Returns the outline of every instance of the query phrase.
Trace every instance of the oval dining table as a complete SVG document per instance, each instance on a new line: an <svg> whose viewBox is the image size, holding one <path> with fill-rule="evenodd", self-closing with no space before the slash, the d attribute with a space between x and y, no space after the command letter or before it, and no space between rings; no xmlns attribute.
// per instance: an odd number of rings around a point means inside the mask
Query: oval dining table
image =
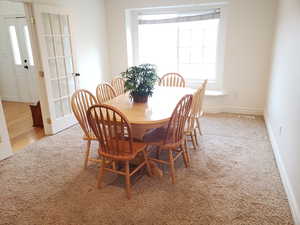
<svg viewBox="0 0 300 225"><path fill-rule="evenodd" d="M191 88L173 87L167 87L155 86L155 88L152 96L147 99L149 100L145 103L137 103L133 102L128 93L123 94L116 97L104 103L115 107L119 110L126 116L132 126L132 133L133 137L141 141L146 131L152 128L160 127L166 124L170 120L172 113L180 99L184 96L188 94L194 94L196 90Z"/></svg>

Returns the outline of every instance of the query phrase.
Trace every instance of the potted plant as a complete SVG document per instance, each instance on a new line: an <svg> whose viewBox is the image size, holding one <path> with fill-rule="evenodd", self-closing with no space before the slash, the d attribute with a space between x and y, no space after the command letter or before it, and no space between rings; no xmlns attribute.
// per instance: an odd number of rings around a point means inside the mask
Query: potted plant
<svg viewBox="0 0 300 225"><path fill-rule="evenodd" d="M137 66L133 66L129 68L124 72L121 73L121 74L125 81L125 91L129 91L129 95L133 98L133 101L138 103L147 102L149 96L152 96L155 83L158 78L156 70L156 66L151 64L142 64Z"/></svg>

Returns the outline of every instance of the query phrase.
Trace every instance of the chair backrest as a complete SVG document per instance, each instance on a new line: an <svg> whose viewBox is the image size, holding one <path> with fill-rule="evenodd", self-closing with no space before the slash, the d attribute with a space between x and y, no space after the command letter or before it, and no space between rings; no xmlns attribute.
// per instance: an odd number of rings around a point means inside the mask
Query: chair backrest
<svg viewBox="0 0 300 225"><path fill-rule="evenodd" d="M161 77L159 85L161 86L176 87L185 87L185 81L183 77L179 74L177 73L168 73Z"/></svg>
<svg viewBox="0 0 300 225"><path fill-rule="evenodd" d="M98 104L100 105L95 105L89 108L87 112L88 121L95 135L98 139L100 144L100 148L99 153L107 157L118 157L127 156L134 153L132 146L132 129L130 124L126 117L119 110L114 107L108 105ZM126 131L126 142L124 142L125 137L124 135ZM129 146L123 146L127 144Z"/></svg>
<svg viewBox="0 0 300 225"><path fill-rule="evenodd" d="M115 97L117 96L115 91L113 87L110 84L106 83L101 83L103 84L99 84L96 89L96 95L97 99L100 104L110 100Z"/></svg>
<svg viewBox="0 0 300 225"><path fill-rule="evenodd" d="M115 90L115 91L118 97L119 94L120 95L124 94L125 92L125 86L124 88L125 83L124 79L121 77L117 77L112 80L112 85Z"/></svg>
<svg viewBox="0 0 300 225"><path fill-rule="evenodd" d="M196 119L200 117L202 112L202 108L203 98L205 94L205 87L206 89L207 80L204 81L204 82L197 90L194 94L189 117L188 118L187 129L190 130L194 129L196 126Z"/></svg>
<svg viewBox="0 0 300 225"><path fill-rule="evenodd" d="M89 125L86 113L89 108L90 107L98 103L94 95L88 91L83 89L80 89L73 93L71 100L71 105L73 112L81 127L87 137L90 137L90 135L92 131Z"/></svg>
<svg viewBox="0 0 300 225"><path fill-rule="evenodd" d="M183 141L184 135L184 130L185 126L188 116L189 115L193 97L192 95L185 95L178 103L173 112L170 120L168 124L167 130L166 137L164 141L164 144L174 144L176 145L182 141Z"/></svg>
<svg viewBox="0 0 300 225"><path fill-rule="evenodd" d="M199 115L197 116L201 116L201 115L203 112L203 105L205 93L206 88L208 80L207 79L203 82L202 87L202 91L200 96L200 100L199 109L200 107L199 111Z"/></svg>

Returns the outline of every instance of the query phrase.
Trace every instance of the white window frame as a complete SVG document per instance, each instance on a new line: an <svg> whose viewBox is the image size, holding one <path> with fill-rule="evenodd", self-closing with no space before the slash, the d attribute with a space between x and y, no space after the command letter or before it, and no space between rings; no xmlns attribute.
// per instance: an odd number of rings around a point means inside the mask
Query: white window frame
<svg viewBox="0 0 300 225"><path fill-rule="evenodd" d="M201 11L218 8L220 10L221 14L219 26L218 36L216 66L216 81L209 81L207 87L208 90L212 90L223 91L223 81L224 63L225 29L227 14L227 3L221 2L223 3L218 3L202 4L181 6L163 7L148 8L138 9L127 9L125 13L126 17L127 48L128 66L137 65L141 63L139 63L138 22L138 16L143 15L167 14L186 13L195 13ZM201 79L186 79L188 86L193 88L197 88L204 81Z"/></svg>

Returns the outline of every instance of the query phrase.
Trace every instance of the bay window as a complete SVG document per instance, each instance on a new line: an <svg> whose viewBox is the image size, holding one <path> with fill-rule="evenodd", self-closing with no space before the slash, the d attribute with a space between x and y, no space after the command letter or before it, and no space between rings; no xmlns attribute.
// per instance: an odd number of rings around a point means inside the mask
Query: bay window
<svg viewBox="0 0 300 225"><path fill-rule="evenodd" d="M183 76L187 82L188 86L195 87L205 79L209 80L208 89L222 89L223 54L224 20L223 9L219 7L197 10L190 10L186 8L183 10L174 9L170 10L135 10L131 15L131 38L132 54L128 54L133 56L132 63L134 64L149 63L157 65L158 73L161 76L169 72L177 72Z"/></svg>

